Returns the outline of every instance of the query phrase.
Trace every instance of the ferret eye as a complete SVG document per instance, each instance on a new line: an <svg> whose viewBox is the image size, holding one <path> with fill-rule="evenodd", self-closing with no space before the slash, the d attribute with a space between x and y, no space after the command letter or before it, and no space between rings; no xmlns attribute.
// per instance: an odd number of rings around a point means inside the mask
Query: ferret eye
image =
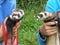
<svg viewBox="0 0 60 45"><path fill-rule="evenodd" d="M20 14L18 14L18 17L20 17Z"/></svg>
<svg viewBox="0 0 60 45"><path fill-rule="evenodd" d="M45 16L47 16L47 13L45 13Z"/></svg>
<svg viewBox="0 0 60 45"><path fill-rule="evenodd" d="M41 19L43 16L43 14L38 15L40 16Z"/></svg>

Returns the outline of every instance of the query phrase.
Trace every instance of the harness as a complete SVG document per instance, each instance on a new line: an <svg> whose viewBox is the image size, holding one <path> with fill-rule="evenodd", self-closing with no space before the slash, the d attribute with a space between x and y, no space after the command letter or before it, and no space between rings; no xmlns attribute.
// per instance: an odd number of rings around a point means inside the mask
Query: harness
<svg viewBox="0 0 60 45"><path fill-rule="evenodd" d="M4 43L4 45L8 45L8 29L6 27L4 21L2 24L2 28L4 39L3 37ZM15 35L15 36L11 38L11 44L9 45L18 45L18 34ZM18 25L16 25L17 30L18 30L18 26L17 28Z"/></svg>

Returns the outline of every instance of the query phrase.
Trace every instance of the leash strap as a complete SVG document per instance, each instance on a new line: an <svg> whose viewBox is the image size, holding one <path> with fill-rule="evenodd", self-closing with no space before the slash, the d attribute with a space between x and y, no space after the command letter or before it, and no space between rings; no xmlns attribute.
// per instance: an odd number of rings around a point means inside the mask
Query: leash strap
<svg viewBox="0 0 60 45"><path fill-rule="evenodd" d="M2 24L2 28L4 39L4 44L7 45L8 36L8 32L5 26L4 21Z"/></svg>

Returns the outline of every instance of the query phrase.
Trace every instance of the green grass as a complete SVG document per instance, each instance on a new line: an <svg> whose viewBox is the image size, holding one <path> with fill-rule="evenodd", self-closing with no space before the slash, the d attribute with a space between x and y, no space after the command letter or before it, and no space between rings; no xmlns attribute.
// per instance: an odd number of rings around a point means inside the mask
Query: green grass
<svg viewBox="0 0 60 45"><path fill-rule="evenodd" d="M18 32L19 34L19 43L23 44L24 45L38 45L37 37L38 29L39 26L42 25L43 22L41 21L37 21L37 17L36 17L38 14L37 10L35 13L34 11L36 10L32 10L28 11L30 10L25 10L25 15L23 19L20 27Z"/></svg>
<svg viewBox="0 0 60 45"><path fill-rule="evenodd" d="M36 17L33 17L37 15L36 11L35 13L34 10L28 11L27 9L25 12L25 16L23 20L22 21L21 25L18 32L19 32L19 43L23 44L24 45L38 45L37 38L38 27L43 23L39 23L39 20L38 22Z"/></svg>
<svg viewBox="0 0 60 45"><path fill-rule="evenodd" d="M25 15L20 25L20 27L18 31L18 36L19 36L19 43L23 45L39 45L38 41L37 40L38 27L43 24L43 21L37 21L37 16L39 12L44 11L45 3L46 3L46 1L43 1L41 0L42 2L39 5L35 5L35 4L29 5L29 7L25 8L24 5L22 5L22 7L19 4L17 4L17 7L22 8L24 11L25 12ZM22 4L25 4L22 2ZM37 3L36 4L37 4Z"/></svg>

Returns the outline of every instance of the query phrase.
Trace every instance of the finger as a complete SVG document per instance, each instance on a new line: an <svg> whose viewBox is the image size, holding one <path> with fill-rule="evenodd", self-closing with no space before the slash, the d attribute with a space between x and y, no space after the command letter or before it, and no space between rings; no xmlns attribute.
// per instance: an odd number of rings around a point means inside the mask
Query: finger
<svg viewBox="0 0 60 45"><path fill-rule="evenodd" d="M53 22L49 22L45 23L45 25L50 26L50 25L54 25L58 23L57 21L51 21Z"/></svg>
<svg viewBox="0 0 60 45"><path fill-rule="evenodd" d="M39 28L41 29L39 30L42 35L46 34L45 33L44 29L43 28Z"/></svg>
<svg viewBox="0 0 60 45"><path fill-rule="evenodd" d="M20 21L15 24L18 25L22 22Z"/></svg>
<svg viewBox="0 0 60 45"><path fill-rule="evenodd" d="M13 34L13 35L17 35L18 31L14 31Z"/></svg>
<svg viewBox="0 0 60 45"><path fill-rule="evenodd" d="M13 31L16 30L16 27L13 27Z"/></svg>
<svg viewBox="0 0 60 45"><path fill-rule="evenodd" d="M13 32L17 32L16 28L14 31L13 29Z"/></svg>
<svg viewBox="0 0 60 45"><path fill-rule="evenodd" d="M58 27L56 26L52 27L50 26L46 26L45 29L46 30L58 29Z"/></svg>
<svg viewBox="0 0 60 45"><path fill-rule="evenodd" d="M57 33L57 31L52 32L47 34L49 36L53 35Z"/></svg>
<svg viewBox="0 0 60 45"><path fill-rule="evenodd" d="M21 27L20 26L21 21L19 22L17 22L15 26L17 28Z"/></svg>
<svg viewBox="0 0 60 45"><path fill-rule="evenodd" d="M53 29L51 30L47 30L44 32L49 33L56 31L59 31L57 29Z"/></svg>

